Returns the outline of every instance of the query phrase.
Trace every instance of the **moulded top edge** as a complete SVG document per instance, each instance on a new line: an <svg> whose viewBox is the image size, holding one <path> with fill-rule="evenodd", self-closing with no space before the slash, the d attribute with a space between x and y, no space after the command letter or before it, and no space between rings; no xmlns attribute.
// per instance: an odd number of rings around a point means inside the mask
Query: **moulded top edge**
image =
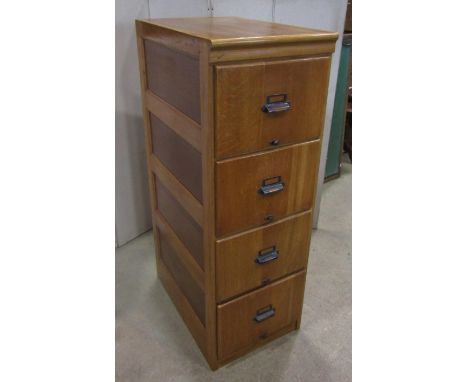
<svg viewBox="0 0 468 382"><path fill-rule="evenodd" d="M209 41L213 49L228 47L245 46L250 45L277 44L299 42L311 42L336 41L338 37L338 33L283 24L233 17L193 17L187 18L149 19L139 21L181 33L201 39Z"/></svg>

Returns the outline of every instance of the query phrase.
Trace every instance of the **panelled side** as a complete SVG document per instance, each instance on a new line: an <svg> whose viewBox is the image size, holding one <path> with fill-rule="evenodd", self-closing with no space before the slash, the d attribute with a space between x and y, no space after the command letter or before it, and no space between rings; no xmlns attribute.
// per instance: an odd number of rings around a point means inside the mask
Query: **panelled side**
<svg viewBox="0 0 468 382"><path fill-rule="evenodd" d="M204 209L201 141L202 137L200 97L200 64L195 41L176 32L166 31L156 27L152 28L143 22L136 21L139 53L147 159L152 201L153 226L155 237L156 262L159 277L165 288L203 353L206 351L206 323L204 232Z"/></svg>

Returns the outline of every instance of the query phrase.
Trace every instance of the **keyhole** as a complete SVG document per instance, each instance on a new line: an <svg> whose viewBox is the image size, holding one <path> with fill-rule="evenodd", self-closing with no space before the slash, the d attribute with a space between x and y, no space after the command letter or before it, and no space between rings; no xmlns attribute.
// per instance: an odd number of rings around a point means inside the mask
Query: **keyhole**
<svg viewBox="0 0 468 382"><path fill-rule="evenodd" d="M270 214L265 217L265 221L268 223L272 222L274 219L273 215Z"/></svg>

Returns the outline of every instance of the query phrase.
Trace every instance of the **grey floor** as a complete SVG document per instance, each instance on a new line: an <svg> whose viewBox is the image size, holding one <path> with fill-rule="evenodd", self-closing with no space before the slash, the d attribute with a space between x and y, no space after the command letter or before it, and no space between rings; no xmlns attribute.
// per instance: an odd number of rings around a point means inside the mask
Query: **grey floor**
<svg viewBox="0 0 468 382"><path fill-rule="evenodd" d="M191 336L156 276L153 249L153 239L151 233L145 234L116 250L116 381L142 382L151 381L261 381L309 381L332 382L351 381L351 165L344 163L342 171L342 177L324 184L318 231L313 231L301 329L276 340L262 348L214 372L210 370Z"/></svg>

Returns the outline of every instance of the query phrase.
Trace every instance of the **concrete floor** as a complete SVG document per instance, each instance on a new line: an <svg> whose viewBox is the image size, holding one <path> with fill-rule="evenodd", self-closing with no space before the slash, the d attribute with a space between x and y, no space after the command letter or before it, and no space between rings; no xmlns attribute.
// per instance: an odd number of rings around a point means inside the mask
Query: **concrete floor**
<svg viewBox="0 0 468 382"><path fill-rule="evenodd" d="M214 372L210 370L198 348L156 276L152 233L147 233L116 250L116 381L122 382L197 381L261 381L278 382L307 381L332 382L351 381L351 164L344 163L342 171L342 177L324 184L318 231L313 231L311 251L307 278L301 329L282 337Z"/></svg>

